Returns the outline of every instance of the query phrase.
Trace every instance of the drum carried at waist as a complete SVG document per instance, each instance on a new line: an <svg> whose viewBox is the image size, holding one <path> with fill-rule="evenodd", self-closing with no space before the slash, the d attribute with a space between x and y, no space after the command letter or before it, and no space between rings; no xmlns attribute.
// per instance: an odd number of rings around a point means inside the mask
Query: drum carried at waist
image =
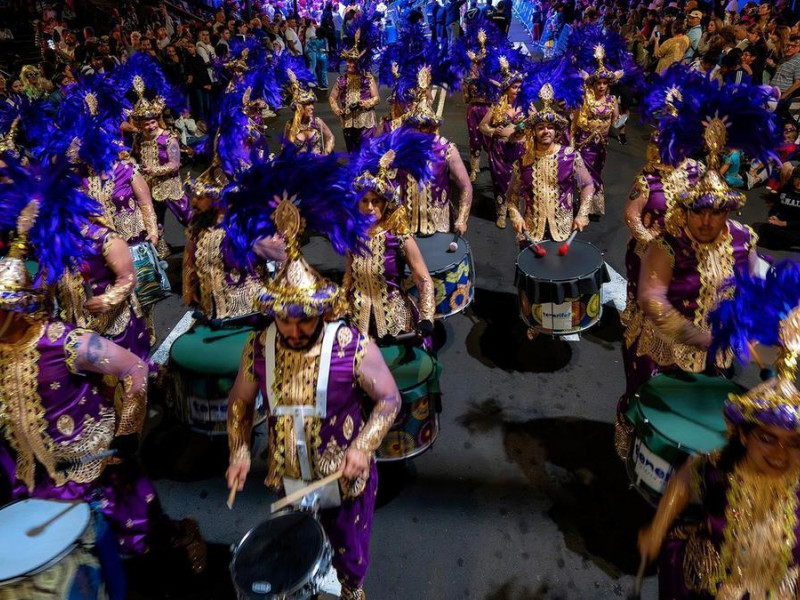
<svg viewBox="0 0 800 600"><path fill-rule="evenodd" d="M321 525L311 513L304 511L295 511L273 516L249 531L234 550L230 568L232 579L239 600L308 600L320 591L324 579L331 567L333 551Z"/></svg>
<svg viewBox="0 0 800 600"><path fill-rule="evenodd" d="M130 251L137 277L137 284L135 293L141 305L146 306L153 304L165 298L169 295L171 288L165 269L166 263L161 261L152 243L147 241L128 246Z"/></svg>
<svg viewBox="0 0 800 600"><path fill-rule="evenodd" d="M439 428L438 414L441 410L441 395L439 385L441 367L435 357L422 348L403 345L393 345L380 348L382 355L394 378L401 395L402 405L393 425L384 438L376 453L376 459L380 462L396 461L415 457L430 448L438 436Z"/></svg>
<svg viewBox="0 0 800 600"><path fill-rule="evenodd" d="M100 565L93 552L95 535L90 507L87 503L36 499L27 499L0 507L0 600L31 598L42 600L59 600L76 597L90 599L105 598L105 588Z"/></svg>
<svg viewBox="0 0 800 600"><path fill-rule="evenodd" d="M625 468L634 487L653 505L657 504L671 475L691 455L709 453L724 446L727 441L727 430L723 412L724 403L730 393L741 393L742 389L738 384L724 378L680 372L670 372L657 375L645 384L632 400L626 415L635 428Z"/></svg>
<svg viewBox="0 0 800 600"><path fill-rule="evenodd" d="M573 241L567 254L563 256L558 253L562 243L547 240L539 244L547 253L538 257L530 247L521 251L516 262L515 284L518 290L521 317L528 326L549 335L566 335L581 332L596 324L602 315L602 284L611 280L599 249L589 243L577 240Z"/></svg>
<svg viewBox="0 0 800 600"><path fill-rule="evenodd" d="M206 325L195 324L193 328L176 339L170 350L169 366L174 375L173 408L178 419L195 431L212 435L227 435L227 418L228 396L237 375L244 346L249 336L254 330L250 327L237 327L213 329Z"/></svg>
<svg viewBox="0 0 800 600"><path fill-rule="evenodd" d="M434 283L435 307L435 318L449 317L466 309L474 298L474 268L470 246L465 238L449 233L435 233L429 236L415 238ZM408 287L412 294L419 297L412 281ZM448 250L452 241L458 246L453 253Z"/></svg>

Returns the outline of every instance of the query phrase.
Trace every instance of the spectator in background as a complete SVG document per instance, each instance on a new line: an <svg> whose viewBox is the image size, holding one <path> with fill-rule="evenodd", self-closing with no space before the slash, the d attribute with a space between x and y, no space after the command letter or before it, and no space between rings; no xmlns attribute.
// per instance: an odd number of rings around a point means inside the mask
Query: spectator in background
<svg viewBox="0 0 800 600"><path fill-rule="evenodd" d="M507 34L510 24L506 16L505 12L506 0L500 0L489 19L503 32Z"/></svg>
<svg viewBox="0 0 800 600"><path fill-rule="evenodd" d="M185 67L175 45L168 45L164 51L164 60L162 64L162 68L165 75L174 85L182 85L186 83L186 76Z"/></svg>
<svg viewBox="0 0 800 600"><path fill-rule="evenodd" d="M744 48L742 55L742 67L744 71L750 78L752 83L759 85L763 84L764 76L764 60L763 55L759 55L758 46Z"/></svg>
<svg viewBox="0 0 800 600"><path fill-rule="evenodd" d="M313 24L306 31L306 57L308 61L309 68L316 78L316 87L323 91L328 89L328 50L327 41L319 36L319 31Z"/></svg>
<svg viewBox="0 0 800 600"><path fill-rule="evenodd" d="M778 107L778 114L783 116L788 112L788 108L792 97L797 93L800 88L800 37L792 35L787 46L785 59L777 67L775 73L770 82L770 84L778 89L781 93L780 101Z"/></svg>
<svg viewBox="0 0 800 600"><path fill-rule="evenodd" d="M740 49L733 48L722 57L718 66L712 72L711 79L717 80L720 84L739 84L745 81L746 72L742 69L742 53Z"/></svg>
<svg viewBox="0 0 800 600"><path fill-rule="evenodd" d="M189 149L189 154L193 155L196 147L207 139L207 135L201 133L196 122L192 117L191 111L187 108L181 112L180 117L173 123L179 135L179 139L181 146Z"/></svg>
<svg viewBox="0 0 800 600"><path fill-rule="evenodd" d="M62 41L57 44L56 49L56 53L60 61L74 64L80 60L80 45L78 44L77 35L72 31L67 31L64 35Z"/></svg>
<svg viewBox="0 0 800 600"><path fill-rule="evenodd" d="M769 210L768 222L760 226L758 230L759 240L759 245L772 250L787 250L800 247L800 167L795 167L789 182L778 195L778 202Z"/></svg>
<svg viewBox="0 0 800 600"><path fill-rule="evenodd" d="M287 50L294 56L302 56L303 52L302 45L296 31L296 20L292 17L284 23L282 31Z"/></svg>
<svg viewBox="0 0 800 600"><path fill-rule="evenodd" d="M672 37L662 44L660 31L655 32L654 56L659 59L656 68L657 74L662 74L671 65L676 62L680 62L684 57L690 45L689 39L685 32L684 25L679 21L675 21L672 25Z"/></svg>
<svg viewBox="0 0 800 600"><path fill-rule="evenodd" d="M190 41L186 44L185 70L192 110L195 117L207 120L209 116L210 108L210 94L212 87L212 82L206 64L197 52L195 43Z"/></svg>
<svg viewBox="0 0 800 600"><path fill-rule="evenodd" d="M706 29L702 34L697 44L692 58L704 54L710 50L713 38L722 30L723 26L722 21L716 17L712 17L709 21ZM691 38L687 31L687 36Z"/></svg>
<svg viewBox="0 0 800 600"><path fill-rule="evenodd" d="M459 36L460 32L460 14L461 8L466 2L466 0L448 0L446 7L446 22L448 46L451 46Z"/></svg>
<svg viewBox="0 0 800 600"><path fill-rule="evenodd" d="M212 63L216 60L217 56L213 46L211 44L210 33L208 29L203 29L198 32L196 44L197 53L204 61L207 67L208 73L212 83L216 81Z"/></svg>
<svg viewBox="0 0 800 600"><path fill-rule="evenodd" d="M81 70L81 75L92 75L106 72L103 55L96 51L91 57L88 64L84 65Z"/></svg>

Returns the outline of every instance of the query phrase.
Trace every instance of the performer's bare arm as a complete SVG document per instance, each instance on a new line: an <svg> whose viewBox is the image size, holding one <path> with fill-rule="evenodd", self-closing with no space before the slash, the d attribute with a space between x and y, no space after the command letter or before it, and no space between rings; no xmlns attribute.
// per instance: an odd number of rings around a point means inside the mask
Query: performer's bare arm
<svg viewBox="0 0 800 600"><path fill-rule="evenodd" d="M491 110L485 114L479 125L479 131L483 134L489 137L493 137L495 132L496 128L492 127L493 114Z"/></svg>
<svg viewBox="0 0 800 600"><path fill-rule="evenodd" d="M245 480L250 469L250 451L251 435L255 412L255 402L258 392L258 384L247 370L247 354L252 351L252 347L248 343L245 348L237 377L229 395L229 400L227 416L227 424L230 458L230 464L226 474L228 488L232 488L236 484L239 491L243 489Z"/></svg>
<svg viewBox="0 0 800 600"><path fill-rule="evenodd" d="M455 220L454 226L454 230L461 235L465 234L467 230L467 223L470 212L472 202L473 192L472 184L469 178L468 172L456 147L452 144L447 154L447 162L449 170L450 179L452 183L458 191L458 213Z"/></svg>
<svg viewBox="0 0 800 600"><path fill-rule="evenodd" d="M669 481L664 495L659 503L656 514L651 524L640 531L638 543L640 554L650 561L654 561L658 557L665 538L676 518L681 514L688 504L691 498L691 473L693 458L690 458L675 474Z"/></svg>
<svg viewBox="0 0 800 600"><path fill-rule="evenodd" d="M383 359L382 354L375 343L369 341L357 375L359 385L374 403L369 419L345 454L343 465L344 477L350 480L368 476L370 459L392 425L401 405L400 395L392 375Z"/></svg>
<svg viewBox="0 0 800 600"><path fill-rule="evenodd" d="M323 151L325 155L329 155L333 152L335 144L335 138L332 132L325 122L321 119L317 119L318 125L323 136L324 142L324 146Z"/></svg>
<svg viewBox="0 0 800 600"><path fill-rule="evenodd" d="M98 314L107 312L128 300L136 285L136 275L131 255L127 243L115 234L104 247L104 256L106 263L115 276L114 284L107 287L104 293L88 300L85 304L86 310L93 314Z"/></svg>
<svg viewBox="0 0 800 600"><path fill-rule="evenodd" d="M416 286L420 296L419 305L419 321L426 321L433 322L435 305L433 282L420 250L414 238L410 236L404 241L404 254L411 271L412 278Z"/></svg>
<svg viewBox="0 0 800 600"><path fill-rule="evenodd" d="M529 230L523 216L527 208L522 203L520 161L517 161L512 168L512 173L509 186L507 191L508 207L508 215L515 233L520 234L524 231Z"/></svg>
<svg viewBox="0 0 800 600"><path fill-rule="evenodd" d="M342 117L342 110L340 106L339 99L340 92L339 88L338 79L329 93L329 103L334 114L336 116L340 118Z"/></svg>
<svg viewBox="0 0 800 600"><path fill-rule="evenodd" d="M573 229L581 231L589 224L588 216L591 204L591 199L596 191L591 177L581 157L578 154L575 158L574 167L577 186L579 190L580 196L579 206L577 214L573 222Z"/></svg>
<svg viewBox="0 0 800 600"><path fill-rule="evenodd" d="M701 330L676 310L667 297L668 288L672 278L673 270L671 259L667 252L657 244L650 244L643 260L639 283L638 302L646 316L650 318L662 334L673 342L691 345L704 349L709 347L711 342L711 336L709 332Z"/></svg>
<svg viewBox="0 0 800 600"><path fill-rule="evenodd" d="M131 352L94 333L83 333L78 335L74 347L75 354L74 365L78 372L91 372L116 377L123 386L123 403L116 435L126 435L140 432L145 416L147 389L148 368L138 357Z"/></svg>
<svg viewBox="0 0 800 600"><path fill-rule="evenodd" d="M143 217L144 222L147 235L147 240L154 244L158 243L158 225L149 188L144 178L138 172L133 175L131 183L135 198Z"/></svg>
<svg viewBox="0 0 800 600"><path fill-rule="evenodd" d="M643 225L641 216L648 199L649 193L641 176L637 176L626 203L624 214L625 221L633 238L645 245L649 244L655 236Z"/></svg>
<svg viewBox="0 0 800 600"><path fill-rule="evenodd" d="M361 107L365 109L372 109L376 107L380 102L380 98L377 84L374 78L370 78L370 98L366 100L361 100Z"/></svg>

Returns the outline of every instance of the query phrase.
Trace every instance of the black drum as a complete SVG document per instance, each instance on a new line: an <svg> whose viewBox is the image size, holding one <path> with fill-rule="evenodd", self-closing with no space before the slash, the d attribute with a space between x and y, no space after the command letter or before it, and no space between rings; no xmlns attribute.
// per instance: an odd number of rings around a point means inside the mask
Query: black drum
<svg viewBox="0 0 800 600"><path fill-rule="evenodd" d="M517 256L515 282L518 291L521 316L527 325L549 335L566 335L584 331L598 322L602 314L602 284L608 282L610 278L601 253L595 246L587 242L574 240L565 256L561 256L558 251L563 242L545 241L539 244L547 253L543 256L537 256L530 247L524 250Z"/></svg>
<svg viewBox="0 0 800 600"><path fill-rule="evenodd" d="M309 513L302 510L273 516L249 531L234 550L230 568L235 589L240 600L308 600L320 591L321 585L331 566L332 550L320 523Z"/></svg>

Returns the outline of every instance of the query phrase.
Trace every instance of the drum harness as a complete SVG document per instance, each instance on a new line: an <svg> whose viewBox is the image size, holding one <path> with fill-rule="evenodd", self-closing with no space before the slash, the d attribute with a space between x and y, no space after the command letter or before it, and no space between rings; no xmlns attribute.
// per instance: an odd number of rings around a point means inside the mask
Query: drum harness
<svg viewBox="0 0 800 600"><path fill-rule="evenodd" d="M285 405L278 406L273 389L275 381L275 350L277 338L277 327L274 323L269 326L266 333L265 355L266 371L266 384L267 398L271 414L275 416L291 416L295 437L296 449L303 481L314 481L313 472L305 428L305 418L325 418L327 414L327 393L333 347L337 331L345 322L336 321L326 325L323 332L322 346L314 405Z"/></svg>

